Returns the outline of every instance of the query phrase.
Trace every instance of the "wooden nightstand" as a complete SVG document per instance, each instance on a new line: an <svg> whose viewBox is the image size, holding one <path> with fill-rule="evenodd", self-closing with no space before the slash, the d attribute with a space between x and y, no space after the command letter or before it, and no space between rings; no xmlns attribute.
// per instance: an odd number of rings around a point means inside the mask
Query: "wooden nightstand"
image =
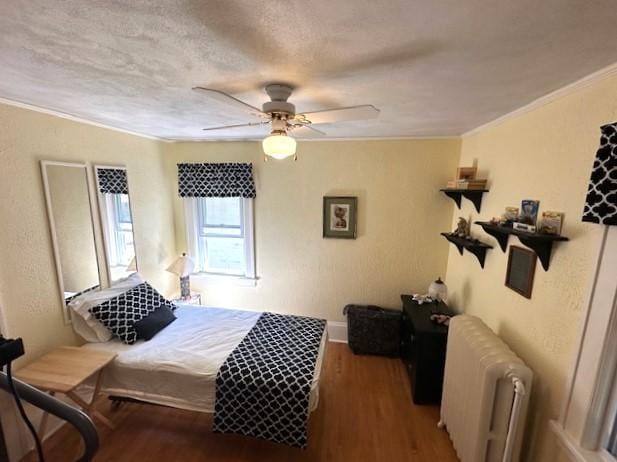
<svg viewBox="0 0 617 462"><path fill-rule="evenodd" d="M76 347L59 347L18 371L15 376L19 379L54 396L57 392L67 396L89 414L113 430L113 424L103 415L93 407L100 390L102 372L104 367L116 357L115 353L99 351ZM75 389L89 378L96 375L94 390L91 402L87 403L75 393ZM39 429L39 434L43 439L48 417L48 413L44 413Z"/></svg>
<svg viewBox="0 0 617 462"><path fill-rule="evenodd" d="M448 327L434 323L429 319L433 311L451 315L456 314L443 303L427 303L420 305L414 301L412 295L402 295L403 309L403 320L402 359L407 367L411 386L413 402L417 404L435 404L441 401L447 341Z"/></svg>
<svg viewBox="0 0 617 462"><path fill-rule="evenodd" d="M185 299L181 298L177 298L171 300L175 304L180 304L197 305L201 305L201 294L199 293L194 293L196 294L191 294L190 298Z"/></svg>

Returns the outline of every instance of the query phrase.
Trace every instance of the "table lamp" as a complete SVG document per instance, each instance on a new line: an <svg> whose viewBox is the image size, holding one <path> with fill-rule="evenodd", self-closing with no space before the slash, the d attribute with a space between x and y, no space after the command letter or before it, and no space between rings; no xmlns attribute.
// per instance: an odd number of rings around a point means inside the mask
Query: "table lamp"
<svg viewBox="0 0 617 462"><path fill-rule="evenodd" d="M165 270L179 276L180 280L181 294L182 299L190 299L190 275L194 269L194 261L184 253L178 258Z"/></svg>

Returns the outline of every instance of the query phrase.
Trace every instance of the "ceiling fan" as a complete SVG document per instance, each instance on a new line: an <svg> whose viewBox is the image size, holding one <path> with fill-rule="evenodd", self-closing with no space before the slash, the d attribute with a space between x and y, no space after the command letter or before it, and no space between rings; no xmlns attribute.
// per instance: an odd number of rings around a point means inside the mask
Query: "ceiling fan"
<svg viewBox="0 0 617 462"><path fill-rule="evenodd" d="M296 160L296 141L289 134L302 137L312 137L326 135L323 131L316 129L314 125L344 121L372 119L378 117L380 110L371 105L363 105L311 112L297 113L294 105L287 101L294 89L290 86L283 84L269 84L264 88L271 101L264 103L261 110L219 90L201 87L194 87L193 90L206 94L211 98L239 109L261 120L247 123L204 128L205 131L223 130L259 126L271 125L271 134L262 141L262 146L265 154L280 160L293 155Z"/></svg>

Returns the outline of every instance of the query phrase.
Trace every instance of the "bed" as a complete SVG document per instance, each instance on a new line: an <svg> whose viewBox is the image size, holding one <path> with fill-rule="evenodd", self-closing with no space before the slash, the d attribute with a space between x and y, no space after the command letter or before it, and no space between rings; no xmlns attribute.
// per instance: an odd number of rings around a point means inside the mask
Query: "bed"
<svg viewBox="0 0 617 462"><path fill-rule="evenodd" d="M262 313L244 310L215 308L189 305L179 305L175 312L177 319L147 342L140 341L130 346L115 339L102 343L88 343L84 347L115 352L118 356L106 369L103 377L102 388L106 394L136 399L142 401L184 409L210 413L214 412L216 396L216 379L218 371L228 357L256 324ZM319 399L319 385L327 342L327 330L323 332L311 387L309 405L310 413L317 408Z"/></svg>

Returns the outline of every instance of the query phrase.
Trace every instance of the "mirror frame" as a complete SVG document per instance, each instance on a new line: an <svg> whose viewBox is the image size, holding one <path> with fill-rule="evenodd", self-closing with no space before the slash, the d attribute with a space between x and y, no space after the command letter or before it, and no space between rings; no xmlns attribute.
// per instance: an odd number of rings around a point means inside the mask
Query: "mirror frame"
<svg viewBox="0 0 617 462"><path fill-rule="evenodd" d="M101 265L101 261L99 253L97 228L101 225L98 221L98 216L95 212L97 205L95 195L93 189L93 182L92 171L89 163L69 162L59 161L41 160L40 162L45 200L55 265L60 300L65 324L71 324L71 315L64 297L64 288L62 267L57 236L56 226L51 198L51 194L48 175L46 170L47 166L60 166L83 169L85 171L90 211L93 241L99 280L99 287L103 287L107 282L102 278Z"/></svg>
<svg viewBox="0 0 617 462"><path fill-rule="evenodd" d="M93 171L95 190L97 201L98 214L97 215L102 236L103 248L103 254L105 274L107 282L106 286L111 287L115 281L112 280L109 262L109 248L110 244L108 241L107 234L105 231L105 219L101 203L104 199L100 191L99 179L97 169L112 169L125 170L127 173L127 185L129 193L130 214L133 227L133 238L135 244L135 229L133 207L131 192L130 182L128 178L128 171L126 166L124 165L94 164L92 169ZM137 256L137 246L134 244L135 272L136 274L139 270L139 260Z"/></svg>

